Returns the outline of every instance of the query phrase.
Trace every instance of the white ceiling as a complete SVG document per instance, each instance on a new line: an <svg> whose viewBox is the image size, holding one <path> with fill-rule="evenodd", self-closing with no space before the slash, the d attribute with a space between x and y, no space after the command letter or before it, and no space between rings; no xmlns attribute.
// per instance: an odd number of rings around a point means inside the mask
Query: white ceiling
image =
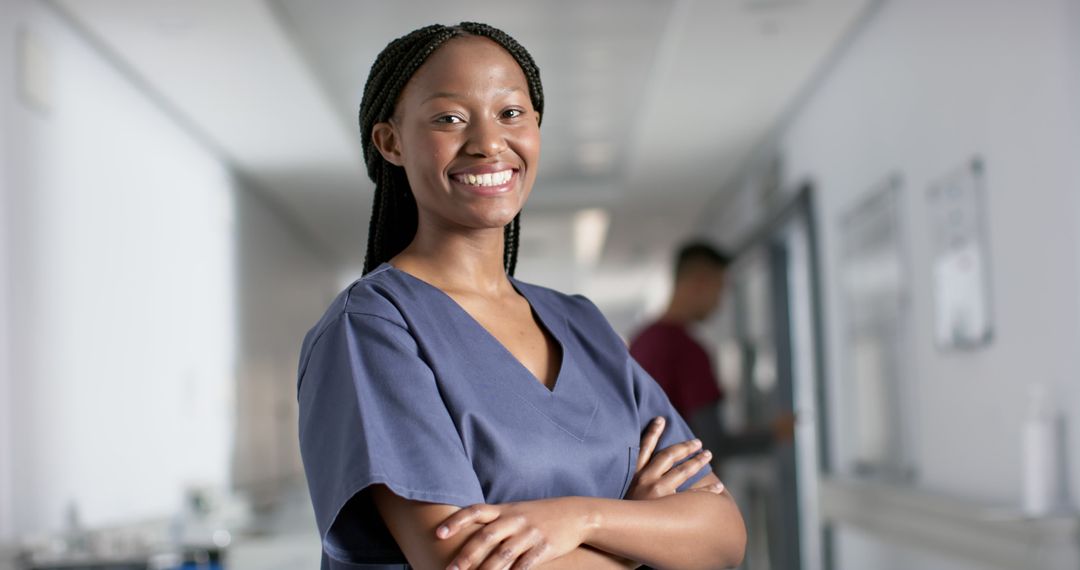
<svg viewBox="0 0 1080 570"><path fill-rule="evenodd" d="M619 260L659 255L700 221L700 210L710 195L716 194L792 103L856 19L868 0L537 0L533 1L237 0L55 0L57 4L157 98L296 222L302 233L341 261L345 272L361 265L372 190L362 163L357 130L357 110L367 72L378 51L393 38L431 22L484 21L507 31L529 49L541 68L546 96L541 171L523 220L523 254L546 264L569 260L573 250L564 231L542 231L567 224L550 222L583 207L603 207L612 214L604 258L617 267Z"/></svg>

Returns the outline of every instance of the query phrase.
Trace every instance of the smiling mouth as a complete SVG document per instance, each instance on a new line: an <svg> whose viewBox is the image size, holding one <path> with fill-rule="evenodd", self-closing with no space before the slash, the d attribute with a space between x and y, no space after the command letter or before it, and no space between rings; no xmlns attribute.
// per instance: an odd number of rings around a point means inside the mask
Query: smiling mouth
<svg viewBox="0 0 1080 570"><path fill-rule="evenodd" d="M457 182L471 186L484 187L493 187L500 186L507 183L512 177L514 172L513 168L501 171L479 174L456 174L451 177Z"/></svg>

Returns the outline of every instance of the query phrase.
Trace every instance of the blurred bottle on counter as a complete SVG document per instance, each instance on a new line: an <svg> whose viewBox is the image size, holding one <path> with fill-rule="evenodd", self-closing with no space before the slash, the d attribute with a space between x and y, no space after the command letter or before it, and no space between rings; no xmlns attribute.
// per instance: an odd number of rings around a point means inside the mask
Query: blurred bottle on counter
<svg viewBox="0 0 1080 570"><path fill-rule="evenodd" d="M1061 508L1059 469L1061 459L1058 454L1056 415L1051 404L1046 387L1040 384L1030 386L1028 397L1028 412L1022 430L1022 482L1023 486L1022 501L1022 512L1029 517L1040 517L1052 514Z"/></svg>

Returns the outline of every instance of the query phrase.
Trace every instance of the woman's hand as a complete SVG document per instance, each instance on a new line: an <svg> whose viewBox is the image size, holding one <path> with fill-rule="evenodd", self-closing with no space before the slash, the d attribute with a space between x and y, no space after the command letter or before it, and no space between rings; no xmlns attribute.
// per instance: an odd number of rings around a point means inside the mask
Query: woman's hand
<svg viewBox="0 0 1080 570"><path fill-rule="evenodd" d="M701 441L696 439L672 445L653 454L665 427L665 418L657 417L651 422L642 439L635 474L626 495L627 499L637 500L658 498L674 494L676 489L711 461L712 453L706 450L677 466L675 464L697 452L701 447ZM696 487L689 491L722 493L724 489L722 482L711 485Z"/></svg>
<svg viewBox="0 0 1080 570"><path fill-rule="evenodd" d="M567 554L583 544L590 523L588 514L577 508L572 498L549 499L500 504L478 504L459 510L445 520L436 531L436 536L442 540L453 536L463 528L476 524L483 525L462 547L448 567L451 570L500 570L504 568L527 569Z"/></svg>

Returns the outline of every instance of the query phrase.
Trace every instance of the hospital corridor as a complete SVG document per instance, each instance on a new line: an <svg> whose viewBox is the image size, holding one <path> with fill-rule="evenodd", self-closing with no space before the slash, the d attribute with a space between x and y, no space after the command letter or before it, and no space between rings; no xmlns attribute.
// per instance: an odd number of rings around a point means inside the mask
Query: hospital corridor
<svg viewBox="0 0 1080 570"><path fill-rule="evenodd" d="M0 570L307 570L427 568L448 547L405 517L480 504L475 525L505 529L495 516L521 504L589 505L595 525L537 567L735 567L741 570L1080 570L1080 0L0 0Z"/></svg>

